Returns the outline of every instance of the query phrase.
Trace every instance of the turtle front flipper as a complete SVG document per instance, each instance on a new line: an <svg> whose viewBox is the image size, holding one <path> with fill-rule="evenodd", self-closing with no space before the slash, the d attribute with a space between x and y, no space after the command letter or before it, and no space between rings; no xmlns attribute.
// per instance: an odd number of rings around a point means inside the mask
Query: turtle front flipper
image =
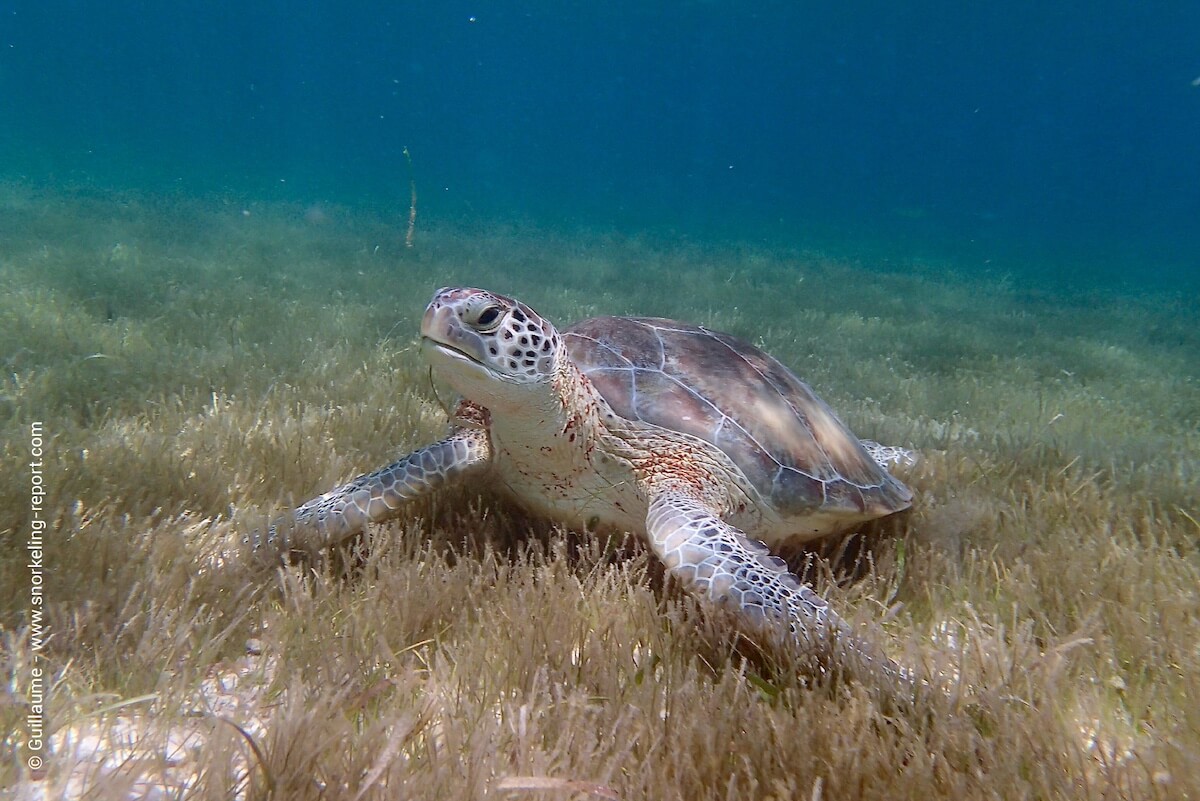
<svg viewBox="0 0 1200 801"><path fill-rule="evenodd" d="M730 606L752 626L763 630L778 624L786 625L791 638L824 670L841 668L874 683L905 687L911 684L910 674L869 643L859 639L823 598L787 570L786 562L770 553L766 546L725 522L707 503L675 485L651 494L647 520L647 534L652 548L671 574L683 580L692 591L714 602Z"/></svg>
<svg viewBox="0 0 1200 801"><path fill-rule="evenodd" d="M434 491L486 467L491 457L491 447L486 429L462 427L445 439L417 450L378 470L358 477L346 484L310 500L295 509L291 516L276 520L263 535L259 531L250 536L249 544L257 555L273 558L292 551L313 552L338 543L358 533L369 523L379 523L396 516L405 503Z"/></svg>

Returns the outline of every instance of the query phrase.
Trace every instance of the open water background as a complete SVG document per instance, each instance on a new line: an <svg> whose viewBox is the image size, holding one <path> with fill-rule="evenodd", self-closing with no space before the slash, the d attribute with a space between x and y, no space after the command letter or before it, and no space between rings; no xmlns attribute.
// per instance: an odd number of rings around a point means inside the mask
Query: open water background
<svg viewBox="0 0 1200 801"><path fill-rule="evenodd" d="M694 242L744 240L820 246L873 259L915 257L948 260L960 269L1002 271L1035 283L1062 278L1074 285L1196 287L1200 261L1200 3L1099 1L1085 7L1020 1L1004 4L733 2L319 2L181 3L0 1L0 178L54 187L229 195L247 199L395 206L400 221L408 209L409 151L423 220L526 220L548 227L650 231Z"/></svg>

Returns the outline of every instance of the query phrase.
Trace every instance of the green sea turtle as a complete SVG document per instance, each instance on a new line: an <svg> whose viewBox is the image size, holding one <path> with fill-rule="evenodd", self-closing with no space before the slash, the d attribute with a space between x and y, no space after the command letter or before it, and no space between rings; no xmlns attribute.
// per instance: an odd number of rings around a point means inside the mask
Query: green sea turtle
<svg viewBox="0 0 1200 801"><path fill-rule="evenodd" d="M912 492L886 469L912 458L911 452L859 440L808 386L768 354L727 334L662 318L597 317L559 331L523 302L480 289L444 287L429 302L421 324L421 350L434 371L460 395L449 436L303 504L253 543L261 553L319 549L397 515L404 503L455 482L484 482L533 512L576 527L606 526L641 533L669 572L702 597L730 606L749 624L790 633L824 667L831 659L854 670L906 675L876 648L857 638L825 601L797 578L768 548L809 541L910 507Z"/></svg>

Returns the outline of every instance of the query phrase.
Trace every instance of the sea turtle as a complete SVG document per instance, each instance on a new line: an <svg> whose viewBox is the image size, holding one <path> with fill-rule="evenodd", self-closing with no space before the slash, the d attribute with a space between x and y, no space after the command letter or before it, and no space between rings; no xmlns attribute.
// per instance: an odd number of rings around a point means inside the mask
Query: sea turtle
<svg viewBox="0 0 1200 801"><path fill-rule="evenodd" d="M895 677L906 674L877 649L859 639L821 597L795 577L769 547L806 542L910 507L913 493L890 473L887 466L911 460L912 452L858 440L819 397L782 364L753 345L707 328L659 318L596 317L560 331L523 302L481 289L444 287L433 295L421 323L421 350L434 371L460 395L449 436L301 505L253 543L260 553L321 549L398 514L403 503L455 482L485 482L535 513L578 527L606 526L641 533L668 571L701 596L731 606L748 623L790 633L823 667L832 656L842 665Z"/></svg>

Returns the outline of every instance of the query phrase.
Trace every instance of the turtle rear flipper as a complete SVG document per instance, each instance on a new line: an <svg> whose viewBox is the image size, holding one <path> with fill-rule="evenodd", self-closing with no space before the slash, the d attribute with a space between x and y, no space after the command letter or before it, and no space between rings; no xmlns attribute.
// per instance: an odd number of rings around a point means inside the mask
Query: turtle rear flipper
<svg viewBox="0 0 1200 801"><path fill-rule="evenodd" d="M884 469L889 471L899 468L908 468L916 466L920 460L916 451L898 446L887 446L872 440L862 439L861 444L874 461Z"/></svg>

